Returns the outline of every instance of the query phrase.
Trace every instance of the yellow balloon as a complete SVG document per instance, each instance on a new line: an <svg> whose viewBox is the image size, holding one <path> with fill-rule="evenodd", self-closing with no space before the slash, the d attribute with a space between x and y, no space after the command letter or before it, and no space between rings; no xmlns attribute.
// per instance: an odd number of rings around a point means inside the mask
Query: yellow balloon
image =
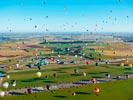
<svg viewBox="0 0 133 100"><path fill-rule="evenodd" d="M133 66L132 64L128 64L128 65L131 69Z"/></svg>
<svg viewBox="0 0 133 100"><path fill-rule="evenodd" d="M122 63L119 65L123 67L124 65L124 63Z"/></svg>
<svg viewBox="0 0 133 100"><path fill-rule="evenodd" d="M10 75L7 75L6 78L9 79L10 79Z"/></svg>
<svg viewBox="0 0 133 100"><path fill-rule="evenodd" d="M38 78L39 77L40 78L42 74L41 72L37 72L36 74Z"/></svg>

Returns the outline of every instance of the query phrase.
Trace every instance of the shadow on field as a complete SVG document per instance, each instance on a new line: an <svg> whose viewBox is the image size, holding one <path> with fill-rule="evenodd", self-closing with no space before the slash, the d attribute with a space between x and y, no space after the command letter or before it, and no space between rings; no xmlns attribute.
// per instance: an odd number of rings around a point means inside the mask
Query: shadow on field
<svg viewBox="0 0 133 100"><path fill-rule="evenodd" d="M131 68L124 68L124 70L131 70Z"/></svg>
<svg viewBox="0 0 133 100"><path fill-rule="evenodd" d="M45 83L57 83L54 81L48 80L44 80Z"/></svg>
<svg viewBox="0 0 133 100"><path fill-rule="evenodd" d="M57 73L66 73L68 72L62 71L57 71Z"/></svg>
<svg viewBox="0 0 133 100"><path fill-rule="evenodd" d="M90 75L95 74L100 74L96 72L91 72L87 74L92 74Z"/></svg>
<svg viewBox="0 0 133 100"><path fill-rule="evenodd" d="M46 78L32 78L34 79L23 80L20 82L30 82L43 81L45 83L55 83L55 81L44 79Z"/></svg>
<svg viewBox="0 0 133 100"><path fill-rule="evenodd" d="M133 72L124 72L124 74L133 74Z"/></svg>
<svg viewBox="0 0 133 100"><path fill-rule="evenodd" d="M110 72L99 72L104 74L105 73L106 74Z"/></svg>
<svg viewBox="0 0 133 100"><path fill-rule="evenodd" d="M35 81L44 80L44 78L32 78L34 79L22 80L22 82L31 82Z"/></svg>
<svg viewBox="0 0 133 100"><path fill-rule="evenodd" d="M80 74L71 74L71 76L80 76Z"/></svg>
<svg viewBox="0 0 133 100"><path fill-rule="evenodd" d="M76 92L76 94L81 94L86 95L90 95L92 93L82 92Z"/></svg>
<svg viewBox="0 0 133 100"><path fill-rule="evenodd" d="M62 98L67 98L67 96L64 96L58 95L53 97Z"/></svg>
<svg viewBox="0 0 133 100"><path fill-rule="evenodd" d="M92 78L105 78L102 76L92 76Z"/></svg>
<svg viewBox="0 0 133 100"><path fill-rule="evenodd" d="M78 69L89 69L86 67L81 67Z"/></svg>
<svg viewBox="0 0 133 100"><path fill-rule="evenodd" d="M21 93L15 92L9 92L9 94L14 95L25 95L25 93Z"/></svg>
<svg viewBox="0 0 133 100"><path fill-rule="evenodd" d="M60 69L54 69L51 71L63 71Z"/></svg>

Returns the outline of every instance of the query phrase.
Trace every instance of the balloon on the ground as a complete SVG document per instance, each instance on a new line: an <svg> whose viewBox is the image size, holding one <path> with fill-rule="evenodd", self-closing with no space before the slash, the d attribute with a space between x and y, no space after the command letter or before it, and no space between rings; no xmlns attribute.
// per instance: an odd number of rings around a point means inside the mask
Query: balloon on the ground
<svg viewBox="0 0 133 100"><path fill-rule="evenodd" d="M133 66L132 64L128 64L128 65L131 69Z"/></svg>
<svg viewBox="0 0 133 100"><path fill-rule="evenodd" d="M39 77L40 78L42 74L41 72L37 72L36 74L38 78Z"/></svg>
<svg viewBox="0 0 133 100"><path fill-rule="evenodd" d="M124 63L121 63L120 66L123 67L124 65Z"/></svg>
<svg viewBox="0 0 133 100"><path fill-rule="evenodd" d="M93 84L96 84L97 82L98 81L94 78L91 80Z"/></svg>
<svg viewBox="0 0 133 100"><path fill-rule="evenodd" d="M1 97L4 97L5 96L5 92L3 91L1 91L0 94Z"/></svg>
<svg viewBox="0 0 133 100"><path fill-rule="evenodd" d="M3 86L3 88L7 89L9 87L9 83L8 82L4 82L2 86Z"/></svg>
<svg viewBox="0 0 133 100"><path fill-rule="evenodd" d="M76 95L75 91L73 94L72 92L72 96L75 96Z"/></svg>
<svg viewBox="0 0 133 100"><path fill-rule="evenodd" d="M96 94L100 92L100 90L97 86L96 88L94 88L93 92L96 93Z"/></svg>
<svg viewBox="0 0 133 100"><path fill-rule="evenodd" d="M85 77L86 77L86 73L84 72L81 74Z"/></svg>
<svg viewBox="0 0 133 100"><path fill-rule="evenodd" d="M5 76L8 78L6 79L10 79L10 75Z"/></svg>

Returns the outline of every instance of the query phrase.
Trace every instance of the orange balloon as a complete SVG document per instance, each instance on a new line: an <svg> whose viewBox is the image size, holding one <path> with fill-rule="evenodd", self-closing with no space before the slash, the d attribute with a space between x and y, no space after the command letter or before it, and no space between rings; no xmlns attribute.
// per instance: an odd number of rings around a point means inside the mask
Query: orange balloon
<svg viewBox="0 0 133 100"><path fill-rule="evenodd" d="M97 87L95 88L94 88L93 92L95 93L99 93L100 91L101 90Z"/></svg>

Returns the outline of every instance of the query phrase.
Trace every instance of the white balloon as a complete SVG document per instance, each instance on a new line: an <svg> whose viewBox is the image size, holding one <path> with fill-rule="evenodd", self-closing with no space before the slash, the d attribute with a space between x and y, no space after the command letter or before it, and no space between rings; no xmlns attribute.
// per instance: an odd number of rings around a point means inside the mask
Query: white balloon
<svg viewBox="0 0 133 100"><path fill-rule="evenodd" d="M16 83L13 83L12 86L15 87L16 85Z"/></svg>
<svg viewBox="0 0 133 100"><path fill-rule="evenodd" d="M42 74L41 72L37 72L36 75L40 78Z"/></svg>
<svg viewBox="0 0 133 100"><path fill-rule="evenodd" d="M86 73L84 72L83 71L83 76L86 77Z"/></svg>
<svg viewBox="0 0 133 100"><path fill-rule="evenodd" d="M75 55L75 59L76 58L79 56Z"/></svg>
<svg viewBox="0 0 133 100"><path fill-rule="evenodd" d="M19 64L16 64L16 67L19 68Z"/></svg>
<svg viewBox="0 0 133 100"><path fill-rule="evenodd" d="M2 87L3 86L4 89L5 87L7 89L9 87L9 83L8 82L4 82L6 83L3 83Z"/></svg>
<svg viewBox="0 0 133 100"><path fill-rule="evenodd" d="M0 94L1 97L4 97L5 96L5 92L3 91L1 91Z"/></svg>

